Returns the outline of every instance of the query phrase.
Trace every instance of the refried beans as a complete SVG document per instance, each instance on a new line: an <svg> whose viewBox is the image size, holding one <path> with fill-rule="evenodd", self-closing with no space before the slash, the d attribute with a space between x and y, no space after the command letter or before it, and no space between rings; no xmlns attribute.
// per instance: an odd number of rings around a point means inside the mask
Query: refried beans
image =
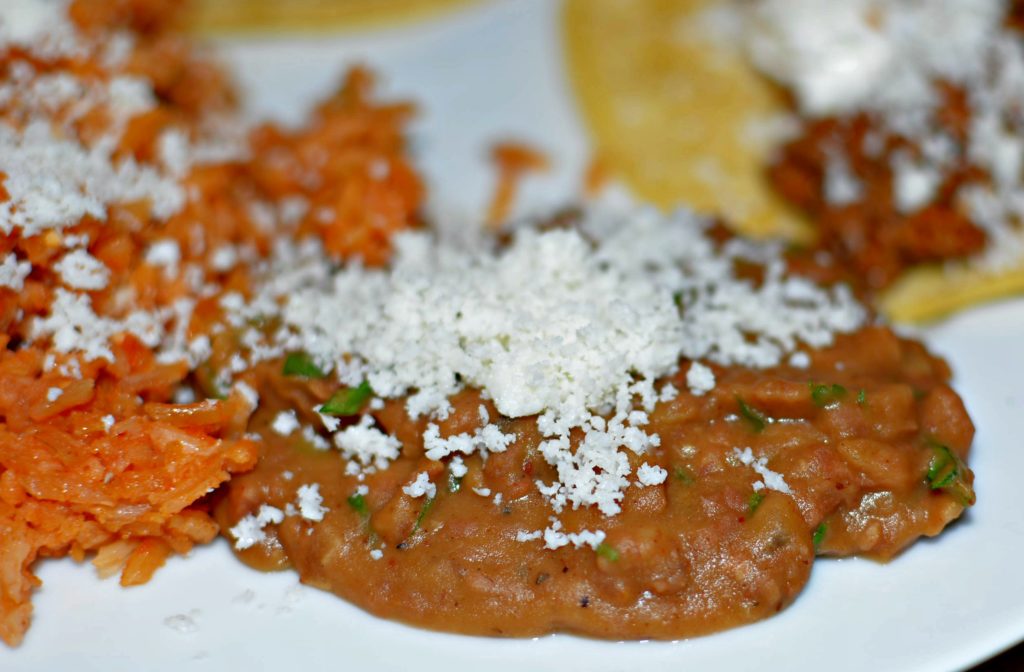
<svg viewBox="0 0 1024 672"><path fill-rule="evenodd" d="M449 397L443 418L410 412L410 395L376 399L368 385L345 387L301 355L267 360L246 374L262 400L249 428L261 437L262 454L256 469L229 482L214 511L245 563L263 570L295 569L304 583L332 592L378 616L439 630L483 635L528 636L564 631L612 639L675 638L703 634L765 618L791 604L808 580L815 557L860 555L886 561L921 536L935 536L974 502L973 475L964 463L975 431L959 397L949 386L950 368L914 340L898 337L888 327L864 324L837 332L826 346L805 347L774 365L721 364L722 357L683 358L653 386L663 391L637 426L658 439L643 449L619 451L636 477L624 486L614 516L595 505L553 507L550 484L566 477L547 451L543 415L504 416L497 406L502 397L468 384ZM355 469L353 454L331 448L323 436L355 427L370 428L394 442L387 464ZM428 456L437 439L480 436L487 426L514 439L501 449ZM771 283L768 263L733 264L750 293ZM583 454L589 424L568 431L569 453ZM320 422L328 407L344 408L326 431ZM697 309L684 293L676 297L681 313ZM613 410L597 413L611 427ZM302 503L315 483L316 501ZM715 254L730 243L719 235ZM558 541L568 530L588 531ZM714 238L720 229L704 228Z"/></svg>

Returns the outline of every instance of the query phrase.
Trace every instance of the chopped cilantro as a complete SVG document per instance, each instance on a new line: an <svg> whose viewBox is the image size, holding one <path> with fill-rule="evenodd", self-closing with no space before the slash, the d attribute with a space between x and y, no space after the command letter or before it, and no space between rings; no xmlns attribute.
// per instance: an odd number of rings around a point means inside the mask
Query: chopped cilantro
<svg viewBox="0 0 1024 672"><path fill-rule="evenodd" d="M287 355L283 367L283 374L286 376L292 376L310 378L324 378L326 375L315 363L309 355L303 352L295 352Z"/></svg>
<svg viewBox="0 0 1024 672"><path fill-rule="evenodd" d="M461 486L462 477L457 477L449 471L448 478L448 489L450 493L457 493Z"/></svg>
<svg viewBox="0 0 1024 672"><path fill-rule="evenodd" d="M350 507L362 517L369 517L369 509L364 496L361 494L356 493L348 497L347 501Z"/></svg>
<svg viewBox="0 0 1024 672"><path fill-rule="evenodd" d="M750 495L748 502L748 509L750 514L753 514L759 507L763 501L765 496L762 492L756 491Z"/></svg>
<svg viewBox="0 0 1024 672"><path fill-rule="evenodd" d="M358 414L368 399L374 394L368 382L365 381L355 388L343 388L334 393L329 400L320 407L319 412L327 415L338 416L350 416Z"/></svg>
<svg viewBox="0 0 1024 672"><path fill-rule="evenodd" d="M959 456L946 446L933 441L930 445L934 453L925 476L931 490L943 490L956 498L963 506L971 506L975 501L975 494L972 486L967 479L969 471Z"/></svg>
<svg viewBox="0 0 1024 672"><path fill-rule="evenodd" d="M437 496L428 498L419 512L412 531L414 533L420 529L422 522L432 508Z"/></svg>
<svg viewBox="0 0 1024 672"><path fill-rule="evenodd" d="M741 397L737 395L736 400L738 404L741 417L748 422L752 430L756 433L760 433L765 429L766 423L766 419L765 415L755 408L747 404Z"/></svg>
<svg viewBox="0 0 1024 672"><path fill-rule="evenodd" d="M616 562L620 556L619 552L611 545L604 543L600 543L595 549L595 553L599 556L611 562Z"/></svg>
<svg viewBox="0 0 1024 672"><path fill-rule="evenodd" d="M694 483L696 479L692 472L684 466L676 466L673 471L675 479L687 485Z"/></svg>
<svg viewBox="0 0 1024 672"><path fill-rule="evenodd" d="M811 392L811 397L813 402L820 407L826 407L837 403L846 396L847 392L846 388L838 384L818 384L812 382L808 383Z"/></svg>
<svg viewBox="0 0 1024 672"><path fill-rule="evenodd" d="M826 522L821 522L812 535L812 540L815 550L819 548L825 537L828 529Z"/></svg>
<svg viewBox="0 0 1024 672"><path fill-rule="evenodd" d="M866 403L866 392L863 388L859 390L856 400L856 403L860 406L864 406Z"/></svg>

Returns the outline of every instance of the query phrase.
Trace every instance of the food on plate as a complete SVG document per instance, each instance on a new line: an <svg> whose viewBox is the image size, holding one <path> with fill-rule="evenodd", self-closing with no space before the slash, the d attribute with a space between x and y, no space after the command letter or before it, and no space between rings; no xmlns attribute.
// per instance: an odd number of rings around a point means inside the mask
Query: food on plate
<svg viewBox="0 0 1024 672"><path fill-rule="evenodd" d="M748 236L780 235L805 240L811 232L799 213L778 196L763 177L763 168L779 139L792 123L785 111L782 93L750 66L743 49L742 26L736 5L722 0L676 0L668 2L631 3L614 0L566 0L562 18L566 56L577 100L599 156L640 198L670 208L684 202L699 211L724 216Z"/></svg>
<svg viewBox="0 0 1024 672"><path fill-rule="evenodd" d="M357 70L338 94L320 105L304 130L287 131L268 125L244 132L226 75L204 53L172 29L176 4L134 1L78 0L72 3L24 2L0 10L0 313L4 331L0 356L0 639L16 646L30 623L32 590L40 583L31 570L37 558L90 555L102 576L120 572L124 586L146 582L170 553L183 554L218 535L204 498L224 480L255 465L259 446L245 431L256 397L243 381L229 382L218 368L231 363L213 358L229 335L216 331L223 293L250 291L250 263L266 255L281 237L316 236L330 254L380 262L390 253L390 233L412 225L423 192L418 177L404 157L402 130L410 106L373 104L368 74Z"/></svg>
<svg viewBox="0 0 1024 672"><path fill-rule="evenodd" d="M376 102L371 74L359 68L296 129L245 123L229 80L210 57L175 30L181 19L177 3L142 0L39 1L0 12L0 289L0 639L17 646L29 625L37 559L70 556L130 585L147 582L167 558L224 534L244 562L266 569L295 568L304 582L338 594L376 614L442 630L522 636L563 630L609 638L670 638L707 633L769 616L789 604L806 584L815 555L891 557L921 536L935 536L974 503L973 474L965 463L975 431L942 360L881 324L847 286L817 269L815 280L791 267L781 244L737 238L715 219L682 209L670 216L609 194L555 215L454 236L420 216L426 190L405 146L411 104ZM507 142L494 153L505 174L491 216L502 220L519 174L547 165L541 153Z"/></svg>
<svg viewBox="0 0 1024 672"><path fill-rule="evenodd" d="M974 430L941 359L873 321L844 285L822 286L788 272L780 246L730 237L721 226L683 211L671 216L631 205L594 204L472 247L426 230L398 234L392 264L380 269L331 264L315 249L288 251L265 267L263 289L229 313L261 400L249 428L261 437L260 463L222 488L215 514L243 561L261 569L295 568L305 583L336 593L375 614L430 628L475 634L525 636L564 631L609 638L674 638L702 634L767 617L787 606L807 582L815 555L891 557L919 537L936 535L974 501L971 472L964 463Z"/></svg>
<svg viewBox="0 0 1024 672"><path fill-rule="evenodd" d="M662 25L658 39L642 40L632 27L644 20L619 21L612 3L570 2L566 18L571 61L586 116L600 142L617 137L626 176L641 180L640 193L657 179L677 180L672 162L704 161L709 147L726 174L721 184L747 177L805 215L817 233L814 252L827 252L887 315L899 320L929 319L973 303L1024 291L1024 228L1020 213L1024 52L1019 23L1019 4L992 0L976 3L864 0L836 3L825 0L759 0L748 3L723 1L656 4L636 13L647 16L643 34ZM716 144L672 148L673 157L650 164L653 176L639 176L628 167L694 129L724 122L740 127L776 128L768 150L755 139L739 150ZM792 236L792 229L779 224L792 211L773 204L777 216L735 215L740 230ZM721 90L733 95L730 85L755 92L772 81L781 90L735 112ZM598 26L620 49L587 49L577 24ZM631 63L628 85L613 78L614 68L598 59L610 52ZM696 51L682 51L694 39L703 45ZM597 82L605 85L599 96L590 95ZM764 75L752 88L746 82Z"/></svg>
<svg viewBox="0 0 1024 672"><path fill-rule="evenodd" d="M406 23L418 19L430 18L440 14L476 4L479 0L358 0L334 0L327 2L320 0L193 0L185 20L191 27L200 31L218 33L248 31L270 32L289 31L316 32L328 30L363 28Z"/></svg>

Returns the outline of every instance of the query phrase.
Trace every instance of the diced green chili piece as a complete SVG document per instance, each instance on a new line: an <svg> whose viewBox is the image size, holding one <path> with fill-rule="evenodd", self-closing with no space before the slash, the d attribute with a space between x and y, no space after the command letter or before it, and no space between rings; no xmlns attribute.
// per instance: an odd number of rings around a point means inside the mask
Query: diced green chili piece
<svg viewBox="0 0 1024 672"><path fill-rule="evenodd" d="M435 502L436 496L427 499L420 511L415 522L412 532L413 534L420 529L422 522L432 508Z"/></svg>
<svg viewBox="0 0 1024 672"><path fill-rule="evenodd" d="M748 422L752 430L756 433L762 432L765 428L767 421L765 415L755 408L747 404L741 397L737 395L736 400L738 404L741 417Z"/></svg>
<svg viewBox="0 0 1024 672"><path fill-rule="evenodd" d="M347 501L350 507L361 516L365 518L369 516L370 512L364 496L361 494L356 493L348 497Z"/></svg>
<svg viewBox="0 0 1024 672"><path fill-rule="evenodd" d="M827 533L827 524L823 521L815 530L812 536L812 540L815 551L819 548Z"/></svg>
<svg viewBox="0 0 1024 672"><path fill-rule="evenodd" d="M975 495L972 485L967 481L967 476L970 472L960 457L945 445L933 441L929 443L934 453L925 476L931 490L943 490L956 498L963 506L971 506L975 501Z"/></svg>
<svg viewBox="0 0 1024 672"><path fill-rule="evenodd" d="M759 507L763 501L765 496L762 492L758 491L754 491L750 496L748 500L748 509L750 514L753 514Z"/></svg>
<svg viewBox="0 0 1024 672"><path fill-rule="evenodd" d="M616 548L608 544L601 542L595 549L595 553L599 556L611 562L615 562L619 560L620 555Z"/></svg>
<svg viewBox="0 0 1024 672"><path fill-rule="evenodd" d="M309 355L303 352L295 352L287 355L283 367L283 374L286 376L292 376L310 378L323 378L327 375L320 369Z"/></svg>
<svg viewBox="0 0 1024 672"><path fill-rule="evenodd" d="M673 471L675 479L687 485L694 483L696 479L692 472L686 466L676 466Z"/></svg>
<svg viewBox="0 0 1024 672"><path fill-rule="evenodd" d="M363 381L360 385L354 388L343 388L334 393L329 400L320 407L319 412L325 414L335 416L350 416L358 414L373 394L373 390L367 381Z"/></svg>
<svg viewBox="0 0 1024 672"><path fill-rule="evenodd" d="M837 403L846 396L847 392L846 388L838 384L818 384L811 382L808 384L811 391L812 400L818 407L825 407Z"/></svg>
<svg viewBox="0 0 1024 672"><path fill-rule="evenodd" d="M859 390L857 397L856 402L859 406L864 406L866 403L866 392L863 388Z"/></svg>

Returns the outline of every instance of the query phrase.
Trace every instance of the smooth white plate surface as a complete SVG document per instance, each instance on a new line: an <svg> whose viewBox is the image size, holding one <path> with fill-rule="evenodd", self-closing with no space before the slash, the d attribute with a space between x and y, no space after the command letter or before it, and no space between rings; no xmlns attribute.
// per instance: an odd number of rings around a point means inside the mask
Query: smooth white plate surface
<svg viewBox="0 0 1024 672"><path fill-rule="evenodd" d="M1024 582L1019 571L1024 555L1024 494L1024 299L973 310L920 334L934 350L948 357L978 430L971 462L977 474L978 506L937 540L919 543L888 566L855 560L817 562L809 586L791 608L767 621L717 635L683 642L610 643L559 635L530 641L483 639L431 633L375 619L333 597L298 585L294 574L259 575L236 562L222 539L185 560L175 559L149 585L122 591L114 581L99 582L90 568L67 561L43 563L39 572L46 585L35 595L36 619L21 649L0 649L1 670L152 670L300 669L452 671L477 667L492 672L532 670L865 670L923 671L960 669L1024 638ZM566 89L557 32L557 5L545 0L508 0L424 25L355 38L343 36L312 41L235 42L225 45L225 55L236 65L255 112L298 122L312 101L330 90L353 61L372 64L384 77L385 92L418 100L424 113L415 130L418 159L430 177L437 212L468 220L483 210L492 174L486 163L486 147L498 137L526 139L550 151L556 162L555 174L529 184L526 197L534 205L552 204L573 195L587 157L586 142Z"/></svg>

